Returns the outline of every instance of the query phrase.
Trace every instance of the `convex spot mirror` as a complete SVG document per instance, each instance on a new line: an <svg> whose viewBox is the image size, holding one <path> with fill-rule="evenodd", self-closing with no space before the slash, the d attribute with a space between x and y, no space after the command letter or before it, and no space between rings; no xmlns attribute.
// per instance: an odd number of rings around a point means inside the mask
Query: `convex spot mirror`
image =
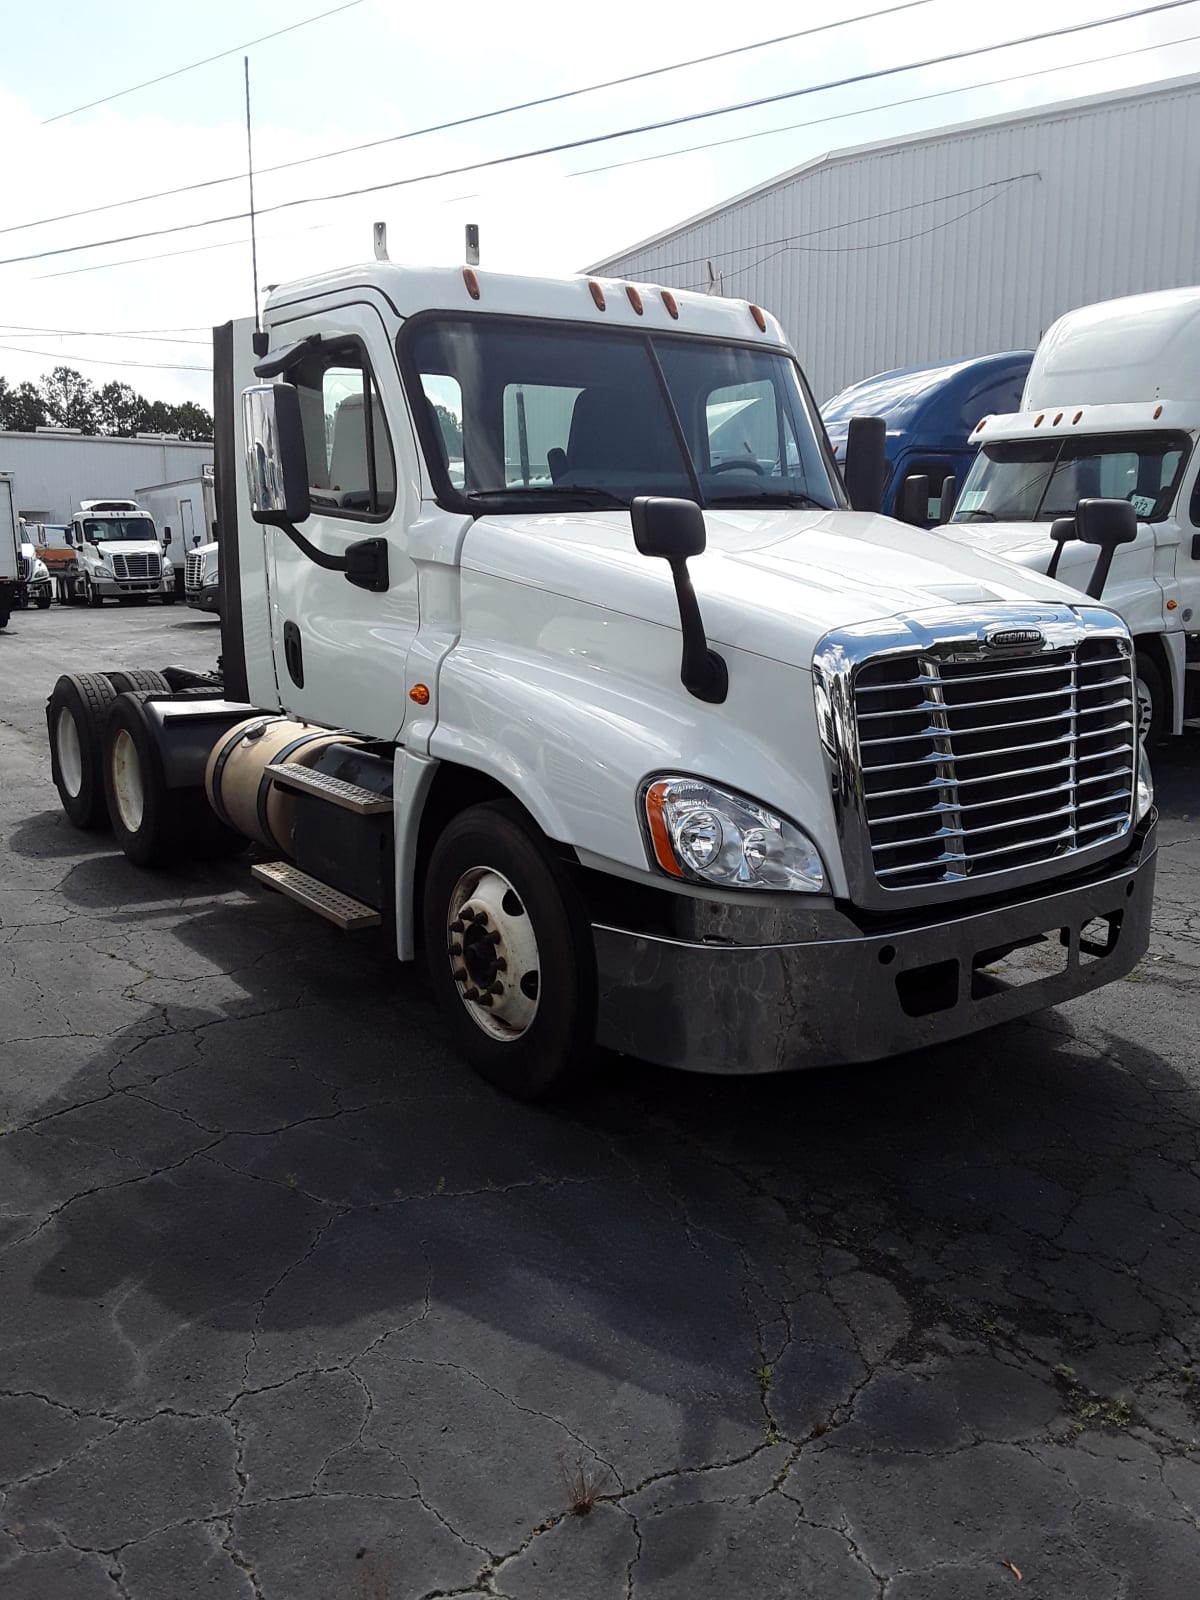
<svg viewBox="0 0 1200 1600"><path fill-rule="evenodd" d="M631 519L636 548L642 555L662 558L668 561L685 560L703 553L706 547L706 528L703 513L695 501L667 497L641 496L633 499L631 505Z"/></svg>
<svg viewBox="0 0 1200 1600"><path fill-rule="evenodd" d="M255 522L279 527L302 522L310 516L309 481L298 391L294 385L277 382L251 386L242 393L244 446L250 503Z"/></svg>

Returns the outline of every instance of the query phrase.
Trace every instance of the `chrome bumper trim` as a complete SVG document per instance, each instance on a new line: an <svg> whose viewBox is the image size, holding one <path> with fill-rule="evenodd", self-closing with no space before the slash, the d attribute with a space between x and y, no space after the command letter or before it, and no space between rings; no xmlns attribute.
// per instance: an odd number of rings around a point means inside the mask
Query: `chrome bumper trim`
<svg viewBox="0 0 1200 1600"><path fill-rule="evenodd" d="M658 1063L711 1073L752 1073L873 1061L942 1043L1068 1000L1127 974L1145 952L1149 939L1156 857L1156 830L1152 824L1115 871L1109 867L1082 884L996 909L954 916L884 934L798 943L740 946L688 943L597 924L593 928L599 976L599 1045ZM972 964L985 953L1059 929L1069 930L1065 969L1033 982L972 997ZM1109 952L1081 961L1080 932L1090 921L1118 914L1121 918ZM946 1002L927 1014L911 1015L900 997L935 969Z"/></svg>

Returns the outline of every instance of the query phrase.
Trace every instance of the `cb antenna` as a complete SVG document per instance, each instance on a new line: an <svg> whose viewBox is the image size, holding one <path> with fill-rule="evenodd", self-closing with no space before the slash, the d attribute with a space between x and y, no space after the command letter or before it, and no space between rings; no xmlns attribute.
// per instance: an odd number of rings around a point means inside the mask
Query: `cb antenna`
<svg viewBox="0 0 1200 1600"><path fill-rule="evenodd" d="M249 59L246 54L244 62L246 125L249 199L249 212L251 243L253 295L255 324L254 345L255 354L260 356L266 354L266 342L261 326L258 285L253 165Z"/></svg>

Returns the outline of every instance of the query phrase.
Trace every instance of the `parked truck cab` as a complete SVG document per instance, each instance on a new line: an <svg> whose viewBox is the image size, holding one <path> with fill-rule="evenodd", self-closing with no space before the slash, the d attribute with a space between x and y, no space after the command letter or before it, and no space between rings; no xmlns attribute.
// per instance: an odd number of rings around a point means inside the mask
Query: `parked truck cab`
<svg viewBox="0 0 1200 1600"><path fill-rule="evenodd" d="M1082 499L1117 498L1132 507L1135 536L1116 549L1101 598L1126 621L1136 642L1141 730L1152 742L1200 718L1200 454L1195 447L1200 428L1200 288L1185 288L1117 299L1069 312L1050 328L1037 350L1017 412L981 418L970 437L979 454L960 492L946 536L957 544L1033 570L1046 570L1054 548L1049 533L1058 522L1073 518ZM1060 547L1056 577L1079 590L1087 590L1097 563L1097 550L1073 537Z"/></svg>
<svg viewBox="0 0 1200 1600"><path fill-rule="evenodd" d="M47 565L38 553L35 541L37 529L22 522L18 528L19 561L18 566L18 588L15 604L23 610L31 604L42 610L49 609L53 599L52 583Z"/></svg>
<svg viewBox="0 0 1200 1600"><path fill-rule="evenodd" d="M949 476L960 485L975 456L976 447L969 439L981 415L1017 407L1033 355L1028 350L974 357L963 361L897 369L871 377L847 388L822 406L822 416L838 461L844 461L849 420L857 416L875 416L885 419L887 475L881 509L890 516L910 515L915 525L929 527L947 518L950 508L941 506L941 487ZM921 482L921 504L911 510L906 506L908 485Z"/></svg>
<svg viewBox="0 0 1200 1600"><path fill-rule="evenodd" d="M73 517L67 537L75 555L74 566L64 573L63 599L98 607L111 597L124 604L143 603L154 597L164 604L173 604L176 597L173 567L152 517L134 500L85 500Z"/></svg>
<svg viewBox="0 0 1200 1600"><path fill-rule="evenodd" d="M1131 641L1119 618L1045 577L849 505L798 363L775 319L748 303L604 279L552 280L374 262L274 289L259 334L246 322L216 330L214 359L223 682L207 690L176 673L61 678L47 708L53 771L66 812L83 826L109 822L130 860L148 866L197 848L201 809L214 850L259 844L254 876L347 930L384 924L402 961L422 953L460 1050L491 1082L530 1097L562 1088L598 1045L656 1062L716 1073L866 1061L950 1039L1095 987L1129 970L1147 946L1154 865L1154 816L1148 770L1135 736ZM871 482L854 444L849 480ZM1005 975L1034 946L1041 966Z"/></svg>
<svg viewBox="0 0 1200 1600"><path fill-rule="evenodd" d="M11 474L0 472L0 629L7 627L13 609L18 605L22 582L18 529Z"/></svg>

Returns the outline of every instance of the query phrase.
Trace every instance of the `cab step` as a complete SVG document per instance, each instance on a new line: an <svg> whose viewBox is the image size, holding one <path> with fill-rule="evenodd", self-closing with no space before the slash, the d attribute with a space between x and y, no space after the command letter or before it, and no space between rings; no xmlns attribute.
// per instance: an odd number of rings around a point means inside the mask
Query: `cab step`
<svg viewBox="0 0 1200 1600"><path fill-rule="evenodd" d="M325 918L345 932L380 926L382 919L379 911L337 890L289 863L280 861L253 865L251 869L252 876Z"/></svg>
<svg viewBox="0 0 1200 1600"><path fill-rule="evenodd" d="M380 815L390 813L393 808L391 799L318 770L288 763L267 765L265 770L276 786L307 794L359 815Z"/></svg>

